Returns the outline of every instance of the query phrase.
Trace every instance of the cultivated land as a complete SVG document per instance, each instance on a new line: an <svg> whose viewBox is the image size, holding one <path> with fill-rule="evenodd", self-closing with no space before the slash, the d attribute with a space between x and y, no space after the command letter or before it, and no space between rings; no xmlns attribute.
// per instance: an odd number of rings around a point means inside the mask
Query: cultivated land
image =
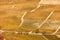
<svg viewBox="0 0 60 40"><path fill-rule="evenodd" d="M0 0L0 30L11 31L25 32L27 32L31 31L45 34L51 34L56 31L56 30L60 25L60 5L48 5L44 4L42 5L41 3L41 7L35 11L31 13L30 11L35 8L36 8L39 1L40 0L20 0L22 1L16 0L11 1L5 0ZM34 35L22 34L18 34L20 33L16 34L13 32L14 33L9 33L5 32L1 35L4 35L6 40L47 40L45 39L52 40L60 40L60 38L58 36L54 35ZM38 29L40 30L34 30L45 20L43 19L47 19L46 18L50 13L50 12L54 10L54 13L52 15L47 21L41 28ZM19 26L21 22L21 18L23 14L25 11L29 11L28 12L24 17L24 21L22 25L23 26ZM58 35L60 32L59 30L56 34Z"/></svg>

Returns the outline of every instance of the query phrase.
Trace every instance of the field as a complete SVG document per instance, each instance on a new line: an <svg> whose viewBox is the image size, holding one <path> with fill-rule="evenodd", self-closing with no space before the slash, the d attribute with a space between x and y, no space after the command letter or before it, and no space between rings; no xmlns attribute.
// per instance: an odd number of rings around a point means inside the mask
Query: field
<svg viewBox="0 0 60 40"><path fill-rule="evenodd" d="M38 4L39 0L14 0L10 1L6 0L0 0L0 30L4 30L3 34L1 34L5 36L3 37L7 40L60 40L60 37L56 36L60 34L60 30L56 31L58 32L54 34L56 35L50 35L50 34L54 33L57 29L59 26L60 28L60 5L53 5L41 4L40 8L37 9L33 12L29 12L32 10L36 8ZM54 9L53 15L52 13L51 17L47 20L47 22L42 25L42 27L37 30L36 29L47 17ZM22 33L24 34L20 33L22 34L18 33L14 33L17 32L29 32L32 31L35 33L42 33L42 35L32 35L26 34ZM20 25L22 21L22 19L21 21L23 14L24 16L24 12L28 12L27 13L23 18L23 23L20 27ZM46 35L47 33L48 35ZM8 32L7 33L7 31L8 31ZM45 34L45 35L44 36L44 34Z"/></svg>

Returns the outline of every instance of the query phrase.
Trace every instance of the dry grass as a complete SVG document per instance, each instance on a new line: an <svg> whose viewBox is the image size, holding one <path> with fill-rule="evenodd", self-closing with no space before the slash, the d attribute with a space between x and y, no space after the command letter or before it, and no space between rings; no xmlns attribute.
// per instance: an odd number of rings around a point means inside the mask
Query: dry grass
<svg viewBox="0 0 60 40"><path fill-rule="evenodd" d="M27 14L24 18L24 22L22 26L20 27L19 28L19 24L21 21L21 17L25 11L30 11L35 8L36 8L37 4L38 4L39 0L34 1L36 0L30 0L32 1L28 0L23 1L25 0L20 1L18 0L19 1L15 0L13 4L9 4L8 2L10 1L6 0L2 0L4 1L0 0L0 29L5 30L11 30L24 31L28 31L26 30L31 31L35 30L36 26L34 23L40 23L47 17L52 10L55 10L53 14L49 19L50 20L56 20L54 19L60 20L60 12L59 8L60 10L60 5L41 5L41 7L34 12L33 13L29 12ZM44 39L43 38L42 36L26 35L22 35L14 34L16 35L10 34L5 34L5 36L7 39L8 40L46 40ZM45 29L44 26L43 24L43 26L40 30L40 32L45 32L45 31L49 33L51 33L55 30L49 29ZM14 9L13 7L14 5ZM25 21L26 19L27 21ZM30 21L28 21L29 19ZM40 21L41 19L42 21ZM33 21L31 21L31 20L32 20ZM47 25L48 25L48 24L47 23ZM60 25L60 24L59 23L59 25Z"/></svg>

